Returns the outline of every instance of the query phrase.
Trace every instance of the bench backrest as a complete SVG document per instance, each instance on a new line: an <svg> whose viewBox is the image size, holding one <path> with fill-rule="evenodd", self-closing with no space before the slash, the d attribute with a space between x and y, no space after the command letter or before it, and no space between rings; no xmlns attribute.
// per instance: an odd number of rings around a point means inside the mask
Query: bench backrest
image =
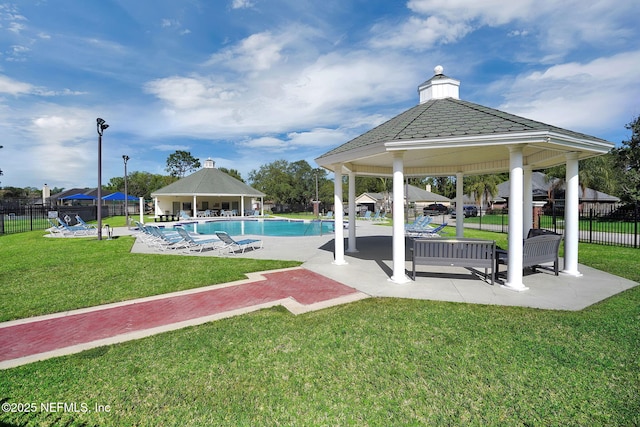
<svg viewBox="0 0 640 427"><path fill-rule="evenodd" d="M563 236L556 234L544 234L525 239L523 247L523 267L533 266L545 262L557 262L558 257L559 246Z"/></svg>
<svg viewBox="0 0 640 427"><path fill-rule="evenodd" d="M444 239L433 238L429 239L415 239L413 246L413 256L415 261L420 264L427 265L440 265L447 263L461 265L465 264L465 259L475 266L483 266L492 267L495 256L495 242L491 241L475 239Z"/></svg>

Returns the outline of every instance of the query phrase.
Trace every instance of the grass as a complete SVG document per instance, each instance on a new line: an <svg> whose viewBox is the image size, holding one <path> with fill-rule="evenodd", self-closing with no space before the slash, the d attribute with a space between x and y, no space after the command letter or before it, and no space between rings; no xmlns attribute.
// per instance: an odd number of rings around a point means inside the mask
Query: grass
<svg viewBox="0 0 640 427"><path fill-rule="evenodd" d="M640 288L635 288L579 312L550 311L524 308L378 298L297 316L276 308L112 346L104 347L3 371L0 382L0 400L4 403L38 403L36 413L0 413L0 425L82 425L191 426L216 425L242 426L269 425L634 425L640 424ZM640 282L637 249L580 244L580 263L601 263L603 269ZM44 413L39 407L41 402L84 402L92 413ZM465 229L465 236L499 239L504 235ZM110 412L92 412L96 405L109 405ZM13 261L15 250L3 253L3 259ZM100 266L114 273L117 266Z"/></svg>
<svg viewBox="0 0 640 427"><path fill-rule="evenodd" d="M0 236L0 274L3 292L0 301L0 321L10 320L137 298L232 281L246 278L244 273L296 266L300 262L225 258L173 256L160 254L130 254L133 238L128 236L115 239L98 241L94 238L63 239L59 238L44 238L41 231Z"/></svg>

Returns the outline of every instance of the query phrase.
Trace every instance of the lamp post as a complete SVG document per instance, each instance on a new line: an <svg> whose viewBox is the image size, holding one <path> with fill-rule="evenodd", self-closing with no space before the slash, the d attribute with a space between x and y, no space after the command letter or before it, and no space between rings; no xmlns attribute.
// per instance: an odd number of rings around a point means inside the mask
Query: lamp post
<svg viewBox="0 0 640 427"><path fill-rule="evenodd" d="M97 124L98 142L98 178L97 197L98 201L97 216L97 226L98 240L102 240L102 210L101 212L102 204L101 179L102 167L102 139L103 131L110 126L101 118L96 119Z"/></svg>
<svg viewBox="0 0 640 427"><path fill-rule="evenodd" d="M123 155L122 157L124 162L124 188L125 198L124 196L125 202L125 223L127 227L129 227L128 206L128 193L127 172L127 161L131 158L127 155Z"/></svg>

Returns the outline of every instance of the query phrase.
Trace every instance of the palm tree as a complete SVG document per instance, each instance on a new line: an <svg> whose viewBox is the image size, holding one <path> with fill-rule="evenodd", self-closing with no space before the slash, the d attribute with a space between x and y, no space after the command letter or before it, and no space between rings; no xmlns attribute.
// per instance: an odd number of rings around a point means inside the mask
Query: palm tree
<svg viewBox="0 0 640 427"><path fill-rule="evenodd" d="M477 175L475 176L471 176L465 177L464 190L465 194L475 197L476 204L480 206L480 211L482 210L483 200L487 200L487 206L490 206L491 201L498 192L497 185L505 180L499 175Z"/></svg>

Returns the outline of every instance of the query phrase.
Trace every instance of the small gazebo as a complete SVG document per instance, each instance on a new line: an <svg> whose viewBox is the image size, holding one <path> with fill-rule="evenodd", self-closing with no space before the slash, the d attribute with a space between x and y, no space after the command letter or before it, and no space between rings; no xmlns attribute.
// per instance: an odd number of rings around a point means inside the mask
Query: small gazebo
<svg viewBox="0 0 640 427"><path fill-rule="evenodd" d="M578 269L578 160L607 153L615 144L602 139L514 115L459 99L459 81L444 75L442 67L437 66L433 77L419 86L419 104L360 136L320 156L315 161L321 166L334 172L334 197L336 206L342 205L342 175L349 174L349 222L355 221L355 175L393 176L393 273L390 280L397 283L408 282L405 272L405 253L403 184L406 176L456 176L456 218L463 218L463 175L487 174L508 171L510 175L510 200L508 237L510 260L505 287L519 291L528 289L523 285L522 260L523 239L533 224L531 178L532 171L562 164L566 165L566 188L564 274L580 276ZM344 227L336 226L334 264L344 264ZM357 252L355 222L349 226L348 252ZM461 237L463 233L463 221L456 221L456 235ZM336 209L335 222L343 222L343 211Z"/></svg>
<svg viewBox="0 0 640 427"><path fill-rule="evenodd" d="M163 215L168 213L177 215L181 210L195 217L201 212L237 211L238 216L244 216L246 210L254 211L258 209L263 216L263 202L264 194L239 180L216 168L214 160L208 159L204 162L204 167L198 171L150 194L154 198L155 216Z"/></svg>

